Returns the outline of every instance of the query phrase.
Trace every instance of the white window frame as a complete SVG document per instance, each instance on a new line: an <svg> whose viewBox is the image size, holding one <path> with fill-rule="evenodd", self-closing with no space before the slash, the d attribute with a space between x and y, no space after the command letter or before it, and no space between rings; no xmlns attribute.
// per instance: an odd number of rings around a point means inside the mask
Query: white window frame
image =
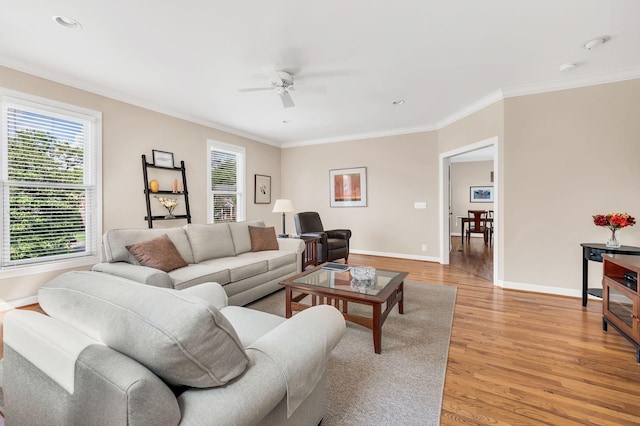
<svg viewBox="0 0 640 426"><path fill-rule="evenodd" d="M101 257L102 223L102 139L102 112L27 94L0 87L0 106L2 118L0 122L0 191L4 192L4 186L8 178L8 171L4 165L8 150L7 144L8 134L6 127L7 118L6 114L8 105L28 110L33 109L56 116L85 121L89 123L89 128L84 137L89 139L85 145L85 152L89 160L85 168L86 177L85 181L92 185L95 196L94 210L86 216L86 251L76 256L72 255L56 257L46 261L5 266L0 264L0 278L7 278L88 266L100 262ZM4 234L3 226L0 226L0 250L4 250L8 240ZM0 196L0 211L8 215L8 206L4 196Z"/></svg>
<svg viewBox="0 0 640 426"><path fill-rule="evenodd" d="M207 223L213 223L213 191L211 183L211 175L212 171L211 164L211 154L213 150L225 152L240 156L237 166L237 171L236 175L237 181L237 203L236 222L245 221L246 203L246 187L245 183L246 157L246 148L239 146L225 143L213 140L207 140L207 153L206 157L207 165Z"/></svg>

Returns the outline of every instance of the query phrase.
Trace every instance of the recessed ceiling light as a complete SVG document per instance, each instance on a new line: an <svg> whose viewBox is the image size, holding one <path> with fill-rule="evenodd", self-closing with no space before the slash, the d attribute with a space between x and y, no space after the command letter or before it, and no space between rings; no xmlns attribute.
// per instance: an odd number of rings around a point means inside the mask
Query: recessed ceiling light
<svg viewBox="0 0 640 426"><path fill-rule="evenodd" d="M70 29L77 30L82 28L82 25L76 20L75 19L64 16L53 16L52 19L58 24L68 29Z"/></svg>
<svg viewBox="0 0 640 426"><path fill-rule="evenodd" d="M600 36L602 37L597 37L586 42L583 46L586 50L591 50L605 43L610 40L610 36Z"/></svg>
<svg viewBox="0 0 640 426"><path fill-rule="evenodd" d="M559 71L564 72L568 72L576 68L577 65L574 63L564 63L566 64L562 64L559 68Z"/></svg>
<svg viewBox="0 0 640 426"><path fill-rule="evenodd" d="M392 104L398 106L396 105L401 105L405 103L405 101L403 100L396 100L392 102Z"/></svg>
<svg viewBox="0 0 640 426"><path fill-rule="evenodd" d="M282 120L282 123L285 124L291 124L292 122L292 120Z"/></svg>

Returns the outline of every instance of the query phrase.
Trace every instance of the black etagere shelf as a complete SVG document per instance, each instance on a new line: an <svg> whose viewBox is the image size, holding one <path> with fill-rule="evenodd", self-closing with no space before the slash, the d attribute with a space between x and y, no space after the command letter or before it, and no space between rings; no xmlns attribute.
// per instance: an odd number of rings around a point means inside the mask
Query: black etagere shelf
<svg viewBox="0 0 640 426"><path fill-rule="evenodd" d="M156 221L169 220L186 219L187 223L191 223L191 218L188 194L185 165L184 161L180 161L180 167L165 167L157 166L153 163L149 163L146 158L146 155L142 154L142 165L144 185L144 191L146 203L147 215L145 218L149 228L153 228L153 222ZM168 218L164 215L151 215L151 195L158 195L160 194L164 195L183 196L186 214L182 215L174 215L174 217ZM149 180L148 169L154 169L177 172L181 172L182 186L182 191L163 190L151 191L149 184Z"/></svg>

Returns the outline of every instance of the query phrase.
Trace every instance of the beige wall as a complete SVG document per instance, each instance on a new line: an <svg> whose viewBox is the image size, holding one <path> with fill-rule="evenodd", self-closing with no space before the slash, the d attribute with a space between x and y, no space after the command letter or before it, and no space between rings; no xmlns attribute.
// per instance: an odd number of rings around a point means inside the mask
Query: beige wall
<svg viewBox="0 0 640 426"><path fill-rule="evenodd" d="M513 98L505 100L504 187L504 253L505 281L554 288L581 289L581 242L606 242L608 230L593 225L591 215L608 212L626 212L640 217L640 79L629 81ZM622 244L640 246L640 226L633 226L619 232ZM592 266L601 276L601 263Z"/></svg>
<svg viewBox="0 0 640 426"><path fill-rule="evenodd" d="M401 254L408 257L437 258L439 239L437 231L438 213L438 156L436 135L434 131L414 134L302 147L282 149L283 184L282 189L283 196L291 199L297 211L318 211L326 229L339 228L350 228L353 233L351 244L352 250L383 254ZM368 207L330 208L329 170L334 169L360 167L367 167ZM427 202L427 209L414 209L414 202ZM287 229L295 230L291 214L287 223ZM427 244L427 252L421 250L422 244Z"/></svg>
<svg viewBox="0 0 640 426"><path fill-rule="evenodd" d="M254 173L272 176L272 202L279 196L280 184L280 149L275 147L226 133L215 129L176 118L9 69L0 66L0 87L100 111L103 115L102 162L103 172L103 231L114 228L136 227L146 227L146 210L143 192L144 187L142 178L141 155L146 154L150 159L153 149L173 152L177 165L181 159L185 161L192 217L193 223L205 223L207 206L206 191L206 158L207 138L245 147L247 155L246 171L247 219L263 218L270 226L278 223L276 215L271 212L273 205L253 204ZM0 302L33 296L41 285L59 272L0 279ZM185 221L155 222L154 227L171 226L182 226ZM171 182L172 178L167 178L166 186Z"/></svg>
<svg viewBox="0 0 640 426"><path fill-rule="evenodd" d="M591 224L592 214L623 210L640 217L640 198L638 194L640 146L640 79L603 85L511 98L493 104L437 131L312 146L281 149L1 67L0 86L100 111L103 115L103 228L146 227L140 160L140 155L158 149L173 152L176 159L186 161L193 219L197 223L206 222L206 167L205 154L207 138L243 146L247 148L247 219L261 218L280 229L280 215L271 213L272 205L253 205L253 177L256 173L272 176L272 198L291 198L297 211L318 210L327 228L349 227L354 231L352 246L355 251L429 259L439 258L438 154L491 138L498 140L498 222L499 280L508 287L576 294L581 287L581 242L605 242L608 232ZM368 208L329 208L329 169L368 167ZM53 274L41 274L0 280L0 299L9 300L30 296ZM619 237L625 245L640 245L640 225L622 230ZM287 215L287 231L294 232L292 215ZM427 202L427 209L414 209L414 202ZM597 276L600 264L589 266ZM421 250L421 244L427 244L427 252Z"/></svg>
<svg viewBox="0 0 640 426"><path fill-rule="evenodd" d="M464 162L452 163L450 168L451 190L451 197L450 202L452 214L452 224L451 231L454 233L460 233L460 223L456 221L457 216L468 216L468 210L493 210L494 203L470 203L470 186L494 186L490 179L493 168L493 161L473 161L471 162Z"/></svg>

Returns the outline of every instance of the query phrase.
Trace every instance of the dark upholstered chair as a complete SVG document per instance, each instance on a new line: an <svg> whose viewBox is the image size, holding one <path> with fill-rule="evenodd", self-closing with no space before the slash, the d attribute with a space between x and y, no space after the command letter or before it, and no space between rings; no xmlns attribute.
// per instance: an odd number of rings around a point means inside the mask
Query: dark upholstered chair
<svg viewBox="0 0 640 426"><path fill-rule="evenodd" d="M304 236L314 236L319 238L318 257L319 263L335 261L333 260L344 258L346 263L348 262L349 250L349 240L352 234L351 230L345 229L324 230L319 214L316 212L302 212L294 215L295 226L298 234Z"/></svg>

